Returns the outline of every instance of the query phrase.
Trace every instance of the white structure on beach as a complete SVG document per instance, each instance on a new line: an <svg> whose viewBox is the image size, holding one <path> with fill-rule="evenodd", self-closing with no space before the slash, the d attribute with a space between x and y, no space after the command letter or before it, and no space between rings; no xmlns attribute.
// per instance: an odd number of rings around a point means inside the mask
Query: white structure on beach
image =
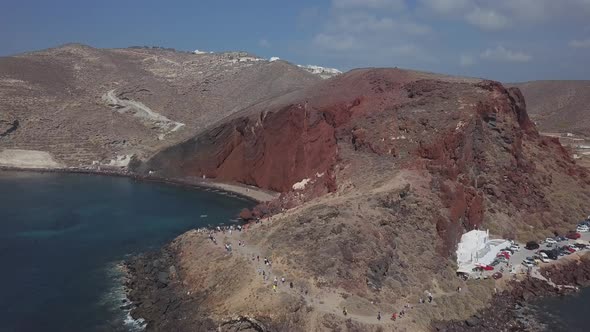
<svg viewBox="0 0 590 332"><path fill-rule="evenodd" d="M508 240L500 239L489 239L489 231L473 230L463 234L457 248L457 256L458 272L467 273L471 273L474 267L481 265L487 265L491 264L499 252L503 249L510 246L510 242Z"/></svg>

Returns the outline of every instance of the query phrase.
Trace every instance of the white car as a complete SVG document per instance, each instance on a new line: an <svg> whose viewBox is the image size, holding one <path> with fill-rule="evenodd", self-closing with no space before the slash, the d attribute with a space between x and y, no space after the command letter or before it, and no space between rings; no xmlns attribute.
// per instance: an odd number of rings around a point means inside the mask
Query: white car
<svg viewBox="0 0 590 332"><path fill-rule="evenodd" d="M551 238L546 238L545 243L555 244L558 242L555 239Z"/></svg>
<svg viewBox="0 0 590 332"><path fill-rule="evenodd" d="M515 244L513 245L509 248L515 252L520 251L520 249L521 249L519 245Z"/></svg>
<svg viewBox="0 0 590 332"><path fill-rule="evenodd" d="M589 232L590 230L590 228L588 226L582 225L583 226L578 226L576 230L578 232Z"/></svg>

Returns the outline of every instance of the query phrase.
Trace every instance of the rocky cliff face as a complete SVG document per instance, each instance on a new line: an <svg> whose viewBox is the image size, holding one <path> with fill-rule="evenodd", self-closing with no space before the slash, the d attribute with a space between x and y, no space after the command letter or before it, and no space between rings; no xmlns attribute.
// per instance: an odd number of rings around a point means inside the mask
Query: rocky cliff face
<svg viewBox="0 0 590 332"><path fill-rule="evenodd" d="M430 190L437 195L449 213L437 219L436 224L440 236L448 239L448 249L452 248L462 230L478 227L491 227L502 235L513 236L524 230L529 217L521 224L498 222L512 218L519 211L530 210L530 214L549 213L557 203L548 198L556 193L547 189L569 183L581 183L587 187L587 173L576 165L557 141L540 136L527 114L524 98L517 88L507 89L495 82L464 80L391 69L377 70L357 70L300 92L262 103L246 109L214 128L157 154L139 168L143 171L153 170L164 176L203 176L245 183L282 192L284 206L291 206L326 193L341 191L346 183L365 188L361 181L368 176L378 178L407 169L425 171L431 177ZM541 216L543 230L551 224L562 232L564 225ZM376 167L389 168L385 172L374 174ZM572 216L563 205L560 212Z"/></svg>

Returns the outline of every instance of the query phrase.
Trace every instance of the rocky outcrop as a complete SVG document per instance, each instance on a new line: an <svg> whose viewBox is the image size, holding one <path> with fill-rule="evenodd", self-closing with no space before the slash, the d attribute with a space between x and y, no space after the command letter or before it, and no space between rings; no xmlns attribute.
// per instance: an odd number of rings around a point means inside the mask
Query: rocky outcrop
<svg viewBox="0 0 590 332"><path fill-rule="evenodd" d="M318 174L327 174L321 181L326 191L334 190L334 179L330 175L336 160L336 146L335 129L326 114L315 110L306 110L304 105L299 104L288 106L276 112L263 113L258 117L241 117L219 127L208 131L196 138L164 150L142 167L146 170L154 169L167 175L182 176L202 176L229 181L235 181L281 192L292 191L294 184L307 178L314 178Z"/></svg>
<svg viewBox="0 0 590 332"><path fill-rule="evenodd" d="M564 263L552 265L541 270L541 273L547 278L548 278L558 285L571 285L579 287L586 287L590 286L590 254L586 254L576 259Z"/></svg>
<svg viewBox="0 0 590 332"><path fill-rule="evenodd" d="M7 136L17 130L19 126L19 120L9 113L0 113L0 139L6 136Z"/></svg>

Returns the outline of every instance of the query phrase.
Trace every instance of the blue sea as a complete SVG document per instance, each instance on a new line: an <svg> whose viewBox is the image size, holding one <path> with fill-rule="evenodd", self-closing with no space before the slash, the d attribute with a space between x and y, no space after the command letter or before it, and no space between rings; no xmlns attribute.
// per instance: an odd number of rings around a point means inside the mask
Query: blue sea
<svg viewBox="0 0 590 332"><path fill-rule="evenodd" d="M182 233L193 228L231 222L243 207L252 207L252 201L218 192L152 183L140 182L127 178L77 174L0 172L0 331L130 331L140 329L141 324L130 319L122 307L125 296L122 285L121 262L131 255L158 248Z"/></svg>
<svg viewBox="0 0 590 332"><path fill-rule="evenodd" d="M580 292L572 295L553 297L548 297L535 301L532 305L536 312L537 317L546 327L546 331L557 332L586 332L590 331L590 288L583 288Z"/></svg>

